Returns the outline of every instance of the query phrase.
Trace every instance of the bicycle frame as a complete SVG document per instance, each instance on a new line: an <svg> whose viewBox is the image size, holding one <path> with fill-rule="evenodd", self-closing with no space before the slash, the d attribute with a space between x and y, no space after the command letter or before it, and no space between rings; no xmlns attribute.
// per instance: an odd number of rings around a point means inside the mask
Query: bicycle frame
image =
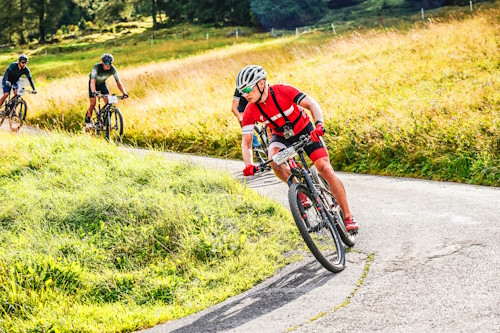
<svg viewBox="0 0 500 333"><path fill-rule="evenodd" d="M103 130L101 126L104 126L105 120L103 117L108 113L112 104L106 103L104 104L102 108L101 109L100 103L102 99L107 98L103 95L98 94L100 95L95 96L97 97L97 108L95 108L96 116L98 120L98 124L96 125L99 125L97 129L99 131Z"/></svg>
<svg viewBox="0 0 500 333"><path fill-rule="evenodd" d="M9 114L14 110L19 100L20 98L21 100L21 96L17 94L17 92L15 93L13 97L11 97L11 91L9 91L9 96L7 100L5 102L5 109L10 108Z"/></svg>
<svg viewBox="0 0 500 333"><path fill-rule="evenodd" d="M294 178L305 184L310 191L315 201L324 222L328 220L326 203L321 196L320 190L316 188L311 177L311 173L304 156L305 152L303 147L308 143L302 139L298 142L277 154L271 159L259 165L259 169L264 169L273 161L277 164L285 163L276 163L277 161L284 160L288 161L298 155L301 163L301 167L296 166L294 167L290 167L291 174L286 181L289 187L293 184ZM335 216L332 215L334 224L340 223ZM278 156L281 152L284 156ZM325 188L324 191L328 191ZM334 199L332 195L333 201Z"/></svg>

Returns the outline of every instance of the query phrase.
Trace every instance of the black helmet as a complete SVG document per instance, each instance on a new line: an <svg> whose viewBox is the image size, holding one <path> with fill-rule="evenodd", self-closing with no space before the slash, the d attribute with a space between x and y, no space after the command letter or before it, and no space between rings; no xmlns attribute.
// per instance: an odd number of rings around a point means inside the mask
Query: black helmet
<svg viewBox="0 0 500 333"><path fill-rule="evenodd" d="M112 55L108 53L104 53L101 58L101 60L105 63L109 63L109 64L113 63L114 59Z"/></svg>
<svg viewBox="0 0 500 333"><path fill-rule="evenodd" d="M21 54L18 59L19 61L23 61L27 62L29 61L29 57L27 55L23 54Z"/></svg>

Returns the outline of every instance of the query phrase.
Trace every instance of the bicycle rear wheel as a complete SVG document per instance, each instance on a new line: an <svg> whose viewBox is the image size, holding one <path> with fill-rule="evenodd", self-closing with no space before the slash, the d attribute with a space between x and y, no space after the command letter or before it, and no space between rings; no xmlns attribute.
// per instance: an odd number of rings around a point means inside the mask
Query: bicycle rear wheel
<svg viewBox="0 0 500 333"><path fill-rule="evenodd" d="M313 181L319 183L321 190L322 197L329 212L334 220L334 223L341 238L344 243L345 244L350 247L354 246L355 242L355 235L347 232L345 225L344 215L343 211L334 197L331 193L330 187L324 178L320 176L314 165L310 169Z"/></svg>
<svg viewBox="0 0 500 333"><path fill-rule="evenodd" d="M27 109L27 105L25 101L23 100L19 100L15 106L14 110L11 113L9 119L9 123L11 131L17 131L20 129L24 122L26 117Z"/></svg>
<svg viewBox="0 0 500 333"><path fill-rule="evenodd" d="M109 111L107 116L106 123L106 137L108 141L120 143L122 139L123 133L123 119L120 111L116 108L112 107Z"/></svg>
<svg viewBox="0 0 500 333"><path fill-rule="evenodd" d="M316 259L328 270L335 273L343 270L345 263L345 254L343 246L337 231L330 216L325 219L322 217L318 207L308 189L305 185L295 183L289 188L288 197L291 211L297 226L306 244ZM302 193L308 200L305 208L299 197Z"/></svg>
<svg viewBox="0 0 500 333"><path fill-rule="evenodd" d="M254 147L253 150L257 160L260 162L258 163L263 163L267 161L268 157L269 139L267 135L267 129L265 125L259 126L261 127L256 126L254 129L254 135L256 135L260 145L260 147Z"/></svg>

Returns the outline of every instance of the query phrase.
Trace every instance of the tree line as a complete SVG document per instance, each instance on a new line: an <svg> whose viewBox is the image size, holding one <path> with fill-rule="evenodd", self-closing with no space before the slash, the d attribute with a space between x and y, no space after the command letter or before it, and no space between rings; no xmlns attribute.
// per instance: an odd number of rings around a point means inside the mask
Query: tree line
<svg viewBox="0 0 500 333"><path fill-rule="evenodd" d="M328 8L338 8L355 5L365 0L186 0L182 1L176 0L0 0L0 44L24 44L35 41L43 44L58 32L66 33L88 30L95 26L104 27L112 23L130 21L152 16L154 28L174 25L178 23L209 24L215 26L260 26L266 29L275 28L292 28L312 24L322 17ZM450 3L462 2L467 0L405 0L411 2L431 2Z"/></svg>
<svg viewBox="0 0 500 333"><path fill-rule="evenodd" d="M187 0L183 1L173 0L0 0L0 44L24 44L35 41L45 43L58 31L65 33L90 29L94 26L103 27L114 22L124 22L152 16L154 28L174 25L178 23L189 22L195 24L209 24L215 26L262 26L266 28L271 26L282 27L302 25L318 18L327 5L328 1L320 0Z"/></svg>

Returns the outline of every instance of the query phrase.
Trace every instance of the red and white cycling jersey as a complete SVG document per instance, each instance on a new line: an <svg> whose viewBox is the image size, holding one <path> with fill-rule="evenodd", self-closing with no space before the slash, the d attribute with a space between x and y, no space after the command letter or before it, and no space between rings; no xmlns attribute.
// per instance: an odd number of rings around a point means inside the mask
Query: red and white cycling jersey
<svg viewBox="0 0 500 333"><path fill-rule="evenodd" d="M277 101L281 109L291 124L295 123L293 130L295 134L299 133L310 121L309 117L298 104L307 96L304 93L292 86L284 84L274 84L268 88L273 90ZM256 104L249 103L246 108L243 116L242 125L242 134L253 134L255 122L265 123L276 135L283 136L283 131L276 131L275 127L259 110ZM286 122L277 108L271 94L270 90L268 97L265 103L258 103L264 113L279 127L285 126Z"/></svg>

